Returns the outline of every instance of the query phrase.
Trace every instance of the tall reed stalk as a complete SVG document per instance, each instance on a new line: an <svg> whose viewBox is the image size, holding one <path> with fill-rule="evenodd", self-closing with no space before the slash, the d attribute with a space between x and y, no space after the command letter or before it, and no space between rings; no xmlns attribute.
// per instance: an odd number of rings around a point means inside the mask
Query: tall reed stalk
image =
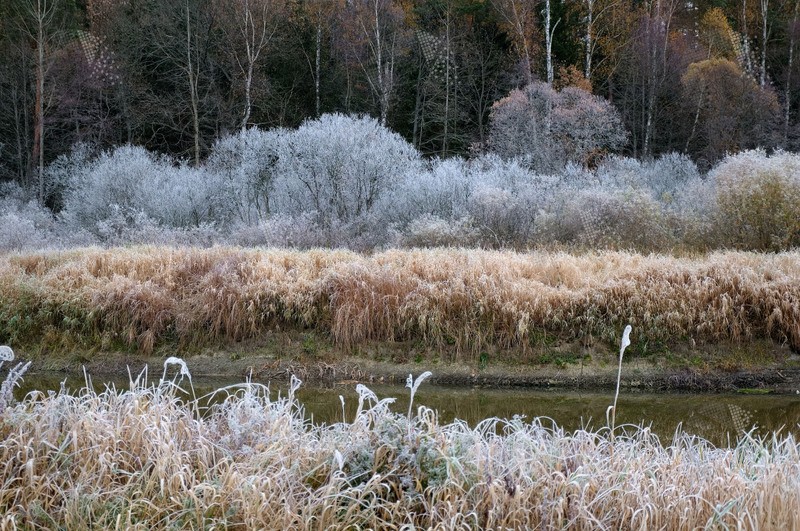
<svg viewBox="0 0 800 531"><path fill-rule="evenodd" d="M619 361L618 366L618 372L616 382L616 388L613 403L607 411L607 417L610 410L611 418L610 416L610 423L607 418L607 422L613 435L616 426L615 421L616 413L621 381L621 374L623 357L625 349L630 345L630 338L629 338L632 328L629 323L624 330L620 345Z"/></svg>

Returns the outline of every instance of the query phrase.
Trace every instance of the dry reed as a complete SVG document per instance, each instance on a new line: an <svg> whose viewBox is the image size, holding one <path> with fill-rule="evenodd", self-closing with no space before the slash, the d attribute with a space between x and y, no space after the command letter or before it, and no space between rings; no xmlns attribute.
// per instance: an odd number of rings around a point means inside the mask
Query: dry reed
<svg viewBox="0 0 800 531"><path fill-rule="evenodd" d="M254 337L278 326L313 327L346 348L367 341L423 340L432 345L454 345L464 355L474 354L489 345L524 349L543 334L566 340L593 336L612 344L626 323L634 325L638 336L659 341L678 339L712 342L770 339L800 349L800 252L773 254L723 252L697 257L676 257L618 252L603 252L581 255L541 252L520 253L476 250L392 250L368 256L350 252L325 250L300 251L229 248L191 249L144 247L128 249L87 249L0 257L0 340L16 344L69 337L89 345L134 345L146 352L167 341L184 345Z"/></svg>
<svg viewBox="0 0 800 531"><path fill-rule="evenodd" d="M195 402L182 403L170 382L147 386L139 378L128 391L82 389L76 395L33 393L0 415L0 529L335 529L354 528L393 529L417 527L439 529L695 529L699 528L796 529L800 526L800 444L790 436L759 439L746 436L734 448L716 448L705 441L679 433L666 445L645 428L621 427L612 439L608 430L565 432L540 419L487 419L473 428L462 422L439 424L436 413L420 405L411 416L390 411L389 400L378 401L368 388L359 387L359 413L352 421L320 426L306 421L294 396L298 381L282 398L255 383L222 389L224 400L201 415Z"/></svg>

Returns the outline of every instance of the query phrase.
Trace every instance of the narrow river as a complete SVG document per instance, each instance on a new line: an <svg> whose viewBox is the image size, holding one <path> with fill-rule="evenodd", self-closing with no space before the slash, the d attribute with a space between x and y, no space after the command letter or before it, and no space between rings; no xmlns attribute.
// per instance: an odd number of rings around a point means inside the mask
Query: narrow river
<svg viewBox="0 0 800 531"><path fill-rule="evenodd" d="M753 430L757 434L768 434L775 431L800 435L800 396L791 395L691 394L635 392L622 390L618 404L617 425L629 424L650 426L665 444L669 442L677 429L706 438L717 445L732 445L743 432ZM606 424L606 409L613 402L613 391L593 391L452 387L423 384L415 396L415 405L423 405L438 411L440 423L461 419L472 425L488 417L510 418L519 414L529 420L535 417L546 417L545 426L552 422L569 431L584 427L598 429ZM340 396L345 399L344 420L352 421L358 401L354 383L325 386L304 384L298 393L306 417L316 423L334 423L342 420L343 413ZM65 377L61 374L34 373L26 376L23 385L14 392L18 400L31 390L58 390L64 380L68 389L74 392L85 385L82 377ZM399 385L368 385L380 398L395 397L394 411L405 412L408 408L409 390ZM194 385L197 396L242 381L214 379L195 379ZM92 385L100 391L109 383L121 391L128 387L127 379L105 382L94 378ZM286 382L271 385L273 399L281 392L285 394Z"/></svg>

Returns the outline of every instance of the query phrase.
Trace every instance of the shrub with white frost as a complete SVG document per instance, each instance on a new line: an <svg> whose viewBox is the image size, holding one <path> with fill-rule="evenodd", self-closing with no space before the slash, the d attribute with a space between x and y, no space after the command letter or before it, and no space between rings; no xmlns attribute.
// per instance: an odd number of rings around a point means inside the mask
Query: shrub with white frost
<svg viewBox="0 0 800 531"><path fill-rule="evenodd" d="M719 237L727 244L738 248L754 250L785 250L800 245L800 155L780 151L769 156L762 150L751 150L727 157L711 170L709 177L715 185L718 212L716 225L721 233Z"/></svg>
<svg viewBox="0 0 800 531"><path fill-rule="evenodd" d="M222 178L222 182L227 188L236 219L247 224L254 224L258 221L266 220L272 212L271 196L273 189L273 182L276 178L281 145L286 135L286 131L279 129L264 131L254 127L222 138L215 143L206 164L206 170Z"/></svg>
<svg viewBox="0 0 800 531"><path fill-rule="evenodd" d="M559 92L544 83L536 82L523 88L512 90L509 95L493 104L490 116L490 134L488 143L491 150L505 158L521 158L535 171L548 173L560 171L569 162L586 165L591 158L606 151L619 149L625 144L627 137L620 115L609 102L600 97L576 87L568 87Z"/></svg>
<svg viewBox="0 0 800 531"><path fill-rule="evenodd" d="M272 198L275 212L293 216L306 212L316 212L323 227L339 222L349 223L366 215L409 174L419 171L421 166L418 152L399 135L382 126L374 118L346 116L341 114L327 114L317 119L306 122L297 129L286 133L277 149L276 176Z"/></svg>
<svg viewBox="0 0 800 531"><path fill-rule="evenodd" d="M63 217L71 223L99 234L103 233L103 227L121 216L130 224L134 224L136 216L143 214L158 224L170 227L195 227L204 224L223 223L230 219L233 213L233 208L226 193L226 188L221 175L202 168L193 168L183 164L177 164L166 156L159 156L140 147L125 145L111 152L103 153L83 169L72 176L65 189Z"/></svg>

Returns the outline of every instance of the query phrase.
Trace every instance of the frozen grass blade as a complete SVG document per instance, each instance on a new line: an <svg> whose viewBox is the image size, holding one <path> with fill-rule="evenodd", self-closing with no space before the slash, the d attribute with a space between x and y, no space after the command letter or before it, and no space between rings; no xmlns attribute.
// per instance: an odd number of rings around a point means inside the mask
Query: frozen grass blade
<svg viewBox="0 0 800 531"><path fill-rule="evenodd" d="M12 367L0 386L0 415L14 401L13 392L14 387L17 386L31 365L30 361L26 362L19 362L16 366Z"/></svg>

